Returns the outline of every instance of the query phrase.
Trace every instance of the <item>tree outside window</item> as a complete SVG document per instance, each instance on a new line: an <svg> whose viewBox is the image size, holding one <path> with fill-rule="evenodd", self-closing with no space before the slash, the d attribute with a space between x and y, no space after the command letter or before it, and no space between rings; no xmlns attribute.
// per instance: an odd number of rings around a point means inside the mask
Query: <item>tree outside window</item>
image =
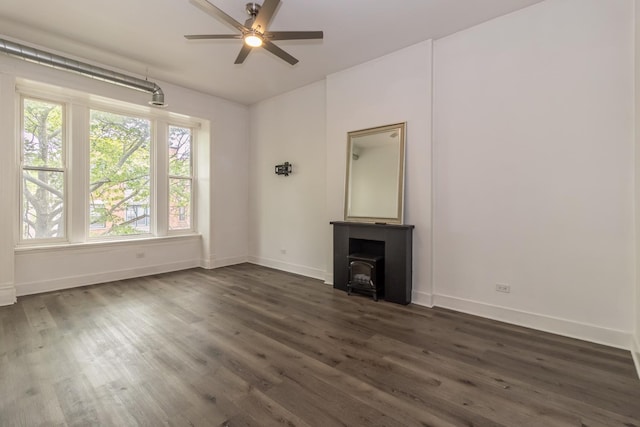
<svg viewBox="0 0 640 427"><path fill-rule="evenodd" d="M123 236L149 233L150 214L149 209L150 196L151 124L148 119L134 117L96 110L90 110L90 125L90 237L106 236ZM104 228L98 228L97 224L105 224Z"/></svg>
<svg viewBox="0 0 640 427"><path fill-rule="evenodd" d="M136 237L164 236L169 232L193 232L195 228L194 219L194 132L189 123L195 126L197 122L187 117L180 125L170 123L171 118L160 115L140 113L141 109L107 101L88 105L83 97L80 104L73 95L63 100L52 93L50 99L39 98L41 92L26 87L20 89L21 101L19 108L21 123L19 145L21 177L19 237L22 244L65 243L69 234L73 237L73 243L82 243L90 238L95 239L125 236ZM160 194L167 199L157 203L164 208L160 213L152 202ZM86 127L67 125L84 122L87 112L89 120ZM153 141L156 128L163 137L161 141ZM75 215L84 215L88 222L81 221ZM151 156L154 149L159 149L157 156ZM77 179L69 181L72 172ZM81 184L86 176L89 184ZM88 148L83 147L88 138Z"/></svg>
<svg viewBox="0 0 640 427"><path fill-rule="evenodd" d="M21 236L22 240L65 238L65 142L64 109L62 104L24 98L22 106L22 195Z"/></svg>
<svg viewBox="0 0 640 427"><path fill-rule="evenodd" d="M169 158L169 230L186 230L191 229L192 207L193 176L192 157L192 132L190 128L175 126L169 126L169 136L168 140Z"/></svg>

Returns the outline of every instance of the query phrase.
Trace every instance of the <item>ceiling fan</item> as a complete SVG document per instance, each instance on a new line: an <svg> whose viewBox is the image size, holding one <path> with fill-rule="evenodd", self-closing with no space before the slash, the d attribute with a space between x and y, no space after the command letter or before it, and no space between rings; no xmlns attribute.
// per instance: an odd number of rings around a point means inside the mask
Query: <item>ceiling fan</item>
<svg viewBox="0 0 640 427"><path fill-rule="evenodd" d="M255 47L261 47L294 66L298 60L271 42L281 40L323 39L323 31L267 31L267 27L281 0L264 0L263 6L252 2L246 4L246 11L249 17L243 25L217 7L206 0L189 0L195 5L210 15L230 25L239 30L241 34L195 35L185 35L184 37L190 40L207 39L242 39L244 43L236 59L234 64L242 64L250 52Z"/></svg>

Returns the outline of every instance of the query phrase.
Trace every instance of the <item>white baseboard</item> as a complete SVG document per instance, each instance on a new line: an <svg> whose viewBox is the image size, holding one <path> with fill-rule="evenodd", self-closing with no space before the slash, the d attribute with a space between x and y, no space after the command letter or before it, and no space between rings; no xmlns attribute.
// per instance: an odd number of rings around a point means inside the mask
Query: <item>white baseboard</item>
<svg viewBox="0 0 640 427"><path fill-rule="evenodd" d="M325 272L324 277L324 283L328 285L333 285L333 273Z"/></svg>
<svg viewBox="0 0 640 427"><path fill-rule="evenodd" d="M200 261L199 266L204 269L213 269L214 262L214 258L212 257L208 257L206 258L202 258Z"/></svg>
<svg viewBox="0 0 640 427"><path fill-rule="evenodd" d="M77 287L133 278L188 269L200 266L199 262L195 260L193 261L186 261L136 268L105 272L87 275L80 275L35 282L16 284L16 290L17 296L21 296Z"/></svg>
<svg viewBox="0 0 640 427"><path fill-rule="evenodd" d="M412 298L411 303L419 305L429 307L433 307L433 295L429 293L414 290L413 292L412 290Z"/></svg>
<svg viewBox="0 0 640 427"><path fill-rule="evenodd" d="M259 265L293 273L325 281L325 271L320 269L305 266L261 257L250 256L248 262Z"/></svg>
<svg viewBox="0 0 640 427"><path fill-rule="evenodd" d="M4 306L13 304L17 301L16 296L16 287L12 284L4 284L0 286L0 306Z"/></svg>
<svg viewBox="0 0 640 427"><path fill-rule="evenodd" d="M635 365L638 378L640 378L640 343L639 339L637 335L640 331L639 330L633 338L632 343L632 347L631 351Z"/></svg>
<svg viewBox="0 0 640 427"><path fill-rule="evenodd" d="M249 258L246 256L239 256L237 257L231 257L215 259L212 264L212 268L219 268L234 265L245 263L249 261Z"/></svg>
<svg viewBox="0 0 640 427"><path fill-rule="evenodd" d="M242 256L238 257L231 257L218 259L214 260L213 264L213 268L219 268L227 266L240 264L248 262L249 260L247 256Z"/></svg>
<svg viewBox="0 0 640 427"><path fill-rule="evenodd" d="M200 262L200 267L206 269L212 269L235 265L248 262L249 260L247 256L243 256L222 258L217 258L214 256L207 258L203 258Z"/></svg>
<svg viewBox="0 0 640 427"><path fill-rule="evenodd" d="M574 338L628 350L631 348L632 332L611 329L574 321L492 305L481 302L473 301L460 298L435 294L432 300L435 306L441 307L517 325Z"/></svg>

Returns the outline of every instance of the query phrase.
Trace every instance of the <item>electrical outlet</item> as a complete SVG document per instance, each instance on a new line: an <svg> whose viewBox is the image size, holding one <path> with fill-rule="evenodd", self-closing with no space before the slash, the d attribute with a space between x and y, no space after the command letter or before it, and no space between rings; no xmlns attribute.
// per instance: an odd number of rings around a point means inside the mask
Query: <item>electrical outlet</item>
<svg viewBox="0 0 640 427"><path fill-rule="evenodd" d="M496 291L499 292L506 293L510 293L510 289L511 289L510 285L506 284L501 284L497 283L496 286Z"/></svg>

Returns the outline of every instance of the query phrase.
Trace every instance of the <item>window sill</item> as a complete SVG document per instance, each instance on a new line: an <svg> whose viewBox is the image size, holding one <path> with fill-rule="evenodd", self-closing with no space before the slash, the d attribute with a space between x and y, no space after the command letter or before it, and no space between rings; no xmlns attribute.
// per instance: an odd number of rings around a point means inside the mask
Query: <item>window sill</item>
<svg viewBox="0 0 640 427"><path fill-rule="evenodd" d="M37 253L80 250L85 250L90 248L103 249L117 247L121 247L138 244L146 245L163 244L175 241L201 239L201 234L195 233L179 234L156 237L146 237L108 240L92 241L77 243L67 243L69 242L60 243L25 245L17 246L14 250L16 254L27 253Z"/></svg>

